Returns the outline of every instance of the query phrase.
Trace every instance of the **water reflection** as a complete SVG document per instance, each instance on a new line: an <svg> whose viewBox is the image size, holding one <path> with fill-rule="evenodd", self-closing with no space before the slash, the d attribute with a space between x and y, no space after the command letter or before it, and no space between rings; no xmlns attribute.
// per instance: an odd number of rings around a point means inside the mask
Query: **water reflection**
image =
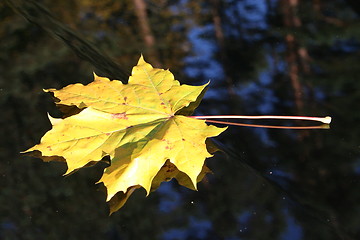
<svg viewBox="0 0 360 240"><path fill-rule="evenodd" d="M147 1L152 33L157 41L155 52L143 42L131 1L100 3L78 1L70 7L63 1L43 1L43 5L34 1L9 0L7 5L1 3L1 60L0 102L2 107L0 166L1 185L0 210L0 238L9 239L287 239L359 239L359 191L360 183L359 112L359 47L358 18L355 7L342 1L323 2L318 6L315 1L302 1L291 7L287 1ZM140 52L170 68L181 82L201 84L211 80L210 88L197 114L225 114L332 115L334 122L330 130L298 131L233 127L216 139L225 151L207 161L213 172L200 184L197 192L180 187L174 181L162 185L159 190L146 198L143 190L134 194L121 212L108 216L104 195L94 183L98 181L104 166L95 166L63 179L64 166L57 163L45 164L38 160L20 157L17 153L34 144L50 126L45 112L57 113L49 97L41 92L42 88L55 87L91 79L91 71L98 69L104 75L124 80L130 68L125 67L135 64ZM104 54L102 50L107 50L120 66ZM43 29L51 33L66 44L51 38ZM90 62L93 66L76 57L77 55ZM14 13L9 6L19 11L20 15ZM38 27L18 16L24 16ZM220 16L222 25L215 25Z"/></svg>

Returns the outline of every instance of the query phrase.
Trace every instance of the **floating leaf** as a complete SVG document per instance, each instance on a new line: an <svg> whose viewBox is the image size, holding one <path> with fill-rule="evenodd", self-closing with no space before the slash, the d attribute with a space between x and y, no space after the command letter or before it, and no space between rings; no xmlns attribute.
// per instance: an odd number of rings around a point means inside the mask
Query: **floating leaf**
<svg viewBox="0 0 360 240"><path fill-rule="evenodd" d="M59 90L49 89L44 91L52 92L57 100L57 104L72 111L63 119L56 119L49 117L53 127L44 135L39 144L27 150L47 161L52 160L65 160L68 167L67 174L90 164L100 161L106 156L110 156L111 165L105 169L102 177L99 182L103 183L107 189L107 200L114 206L111 211L115 211L121 207L136 188L143 187L149 195L150 190L160 185L161 181L165 181L171 178L175 178L183 185L192 189L196 189L197 181L203 177L208 171L204 164L205 159L212 156L207 150L205 142L207 138L217 136L226 129L208 125L202 120L188 117L200 102L207 85L197 86L181 85L168 70L155 69L141 57L134 69L127 85L119 81L96 76L93 82L87 85L77 84L70 85ZM171 167L175 170L170 173L163 169Z"/></svg>

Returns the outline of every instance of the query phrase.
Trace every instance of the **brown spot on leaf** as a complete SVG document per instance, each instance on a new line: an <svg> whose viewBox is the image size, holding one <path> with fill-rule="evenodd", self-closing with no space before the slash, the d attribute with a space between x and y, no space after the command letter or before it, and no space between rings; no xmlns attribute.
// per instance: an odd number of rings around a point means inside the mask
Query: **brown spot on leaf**
<svg viewBox="0 0 360 240"><path fill-rule="evenodd" d="M124 97L124 101L126 102L127 101L127 97Z"/></svg>
<svg viewBox="0 0 360 240"><path fill-rule="evenodd" d="M161 102L161 105L165 105L165 103L163 102Z"/></svg>
<svg viewBox="0 0 360 240"><path fill-rule="evenodd" d="M109 133L104 134L108 136L111 134Z"/></svg>
<svg viewBox="0 0 360 240"><path fill-rule="evenodd" d="M124 113L116 113L111 115L111 116L114 120L115 118L118 119L123 119L127 120L128 119L126 115L126 112L122 112Z"/></svg>
<svg viewBox="0 0 360 240"><path fill-rule="evenodd" d="M186 141L183 137L182 140L182 141Z"/></svg>
<svg viewBox="0 0 360 240"><path fill-rule="evenodd" d="M47 148L49 151L53 151L52 150L51 146L47 146Z"/></svg>

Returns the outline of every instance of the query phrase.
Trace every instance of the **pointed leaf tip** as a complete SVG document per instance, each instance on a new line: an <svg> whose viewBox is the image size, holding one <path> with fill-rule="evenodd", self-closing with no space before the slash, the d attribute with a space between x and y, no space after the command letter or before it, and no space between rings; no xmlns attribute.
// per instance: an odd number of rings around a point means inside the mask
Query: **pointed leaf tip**
<svg viewBox="0 0 360 240"><path fill-rule="evenodd" d="M49 88L51 89L43 89L42 88L43 92L49 93L47 92L53 92L57 90L53 88Z"/></svg>
<svg viewBox="0 0 360 240"><path fill-rule="evenodd" d="M103 77L99 76L94 72L93 71L94 81L95 82L99 82L104 81L102 82L106 81L110 81L110 79L106 77Z"/></svg>
<svg viewBox="0 0 360 240"><path fill-rule="evenodd" d="M94 79L96 79L98 76L94 71L93 74Z"/></svg>
<svg viewBox="0 0 360 240"><path fill-rule="evenodd" d="M147 64L147 63L144 58L142 54L141 55L138 61L138 65Z"/></svg>
<svg viewBox="0 0 360 240"><path fill-rule="evenodd" d="M53 126L54 126L60 123L62 120L61 118L55 118L51 117L49 113L47 113L49 119L52 125Z"/></svg>

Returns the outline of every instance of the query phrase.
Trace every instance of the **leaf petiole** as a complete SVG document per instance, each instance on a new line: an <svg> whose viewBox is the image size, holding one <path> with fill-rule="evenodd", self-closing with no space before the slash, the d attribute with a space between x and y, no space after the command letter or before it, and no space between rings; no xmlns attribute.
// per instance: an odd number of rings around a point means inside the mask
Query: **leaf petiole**
<svg viewBox="0 0 360 240"><path fill-rule="evenodd" d="M328 117L318 117L296 116L274 116L270 115L256 116L231 115L215 115L213 116L190 116L190 117L198 119L204 119L208 122L216 123L220 124L240 126L255 127L269 128L286 129L328 129L331 121L331 117L327 116ZM251 119L255 120L264 119L269 119L292 120L296 120L315 121L323 123L322 125L318 126L283 126L265 125L251 124L237 123L221 121L213 120L209 120L211 119Z"/></svg>

